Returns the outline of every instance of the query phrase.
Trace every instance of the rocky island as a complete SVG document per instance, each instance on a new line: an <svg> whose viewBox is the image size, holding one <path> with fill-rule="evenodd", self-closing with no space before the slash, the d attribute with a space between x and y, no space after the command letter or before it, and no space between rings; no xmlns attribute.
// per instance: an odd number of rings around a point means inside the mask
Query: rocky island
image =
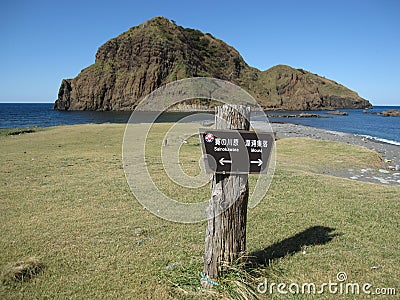
<svg viewBox="0 0 400 300"><path fill-rule="evenodd" d="M380 114L383 116L400 116L400 110L387 110L389 111L385 111Z"/></svg>
<svg viewBox="0 0 400 300"><path fill-rule="evenodd" d="M247 64L237 50L211 35L194 29L184 28L163 17L156 17L138 26L133 27L119 36L108 41L97 50L95 63L84 69L74 79L63 79L53 109L64 110L134 110L141 99L164 84L180 79L194 77L213 77L229 81L248 91L259 103L266 110L282 109L287 110L311 110L372 107L369 101L362 98L355 92L334 81L301 69L297 69L284 65L277 65L263 72ZM211 101L194 101L181 105L179 110L208 109L213 105Z"/></svg>
<svg viewBox="0 0 400 300"><path fill-rule="evenodd" d="M379 112L371 111L366 109L362 112L366 114L371 114L378 115L386 117L390 117L395 116L393 117L400 116L400 110L391 109L386 111Z"/></svg>

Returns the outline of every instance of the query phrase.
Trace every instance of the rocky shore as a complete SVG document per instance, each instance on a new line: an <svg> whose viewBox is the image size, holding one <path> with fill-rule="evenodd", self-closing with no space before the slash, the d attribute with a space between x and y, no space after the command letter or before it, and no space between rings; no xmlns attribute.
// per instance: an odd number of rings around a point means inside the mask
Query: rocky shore
<svg viewBox="0 0 400 300"><path fill-rule="evenodd" d="M357 135L340 132L332 131L306 126L284 123L271 123L273 129L278 139L293 137L307 137L315 139L328 140L336 141L355 145L362 146L375 151L380 154L385 165L385 168L379 169L373 169L369 168L360 170L350 169L337 173L331 175L343 177L356 180L391 185L400 185L400 146L385 143Z"/></svg>
<svg viewBox="0 0 400 300"><path fill-rule="evenodd" d="M383 116L388 117L396 117L400 116L400 110L389 110L381 112L376 112L365 109L364 111L363 109L363 113L370 114L374 114Z"/></svg>

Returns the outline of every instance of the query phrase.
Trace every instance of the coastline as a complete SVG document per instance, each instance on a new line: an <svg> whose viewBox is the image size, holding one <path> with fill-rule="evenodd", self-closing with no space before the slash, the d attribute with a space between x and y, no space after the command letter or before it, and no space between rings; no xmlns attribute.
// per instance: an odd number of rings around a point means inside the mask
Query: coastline
<svg viewBox="0 0 400 300"><path fill-rule="evenodd" d="M317 128L312 126L289 123L274 122L270 122L272 128L276 135L277 139L301 137L319 140L327 140L360 146L372 150L379 154L382 159L382 168L378 169L349 169L335 173L331 172L326 174L334 176L346 178L353 180L376 183L386 185L400 185L400 146L383 142L376 139L354 134ZM18 135L42 130L44 128L38 127L26 127L24 128L17 128L1 129L1 134L8 135ZM213 121L202 125L206 127L213 125ZM119 123L107 122L105 124L117 124ZM65 125L58 125L53 127L61 127ZM79 126L84 124L74 124Z"/></svg>
<svg viewBox="0 0 400 300"><path fill-rule="evenodd" d="M310 126L298 125L290 123L274 123L270 122L271 126L276 134L277 139L296 137L303 137L321 140L327 140L345 143L364 147L378 153L382 158L385 168L376 170L370 169L359 169L361 170L348 169L347 172L336 173L331 175L343 177L356 180L393 185L400 185L400 146L390 144L371 138L359 135L322 129Z"/></svg>

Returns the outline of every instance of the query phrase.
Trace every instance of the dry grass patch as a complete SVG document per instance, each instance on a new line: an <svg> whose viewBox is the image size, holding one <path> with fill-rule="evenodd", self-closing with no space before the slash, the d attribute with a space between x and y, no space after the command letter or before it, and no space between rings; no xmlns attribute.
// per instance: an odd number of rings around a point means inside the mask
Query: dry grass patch
<svg viewBox="0 0 400 300"><path fill-rule="evenodd" d="M2 280L4 284L11 284L28 281L41 272L45 267L44 263L38 258L33 257L27 259L23 261L19 261L7 267L2 275Z"/></svg>

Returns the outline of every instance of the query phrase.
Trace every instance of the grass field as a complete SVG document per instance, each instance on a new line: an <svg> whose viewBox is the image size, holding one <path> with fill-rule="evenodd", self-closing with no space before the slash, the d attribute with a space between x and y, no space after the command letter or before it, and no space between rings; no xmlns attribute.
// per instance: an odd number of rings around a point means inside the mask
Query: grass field
<svg viewBox="0 0 400 300"><path fill-rule="evenodd" d="M240 298L240 293L253 290L260 299L309 299L310 295L280 295L275 288L273 295L257 293L257 285L267 279L269 283L314 283L318 285L338 281L335 275L345 271L349 283L371 283L371 293L377 288L396 288L397 296L385 296L394 300L400 293L399 247L400 188L353 181L321 174L328 169L366 167L381 167L381 162L377 154L363 148L344 144L306 139L285 139L277 142L277 167L270 189L262 202L248 213L247 248L253 268L236 267L221 280L219 287L210 292L199 290L206 223L190 224L178 224L160 219L146 210L136 201L126 182L122 165L121 149L124 125L105 124L55 127L17 135L9 135L10 130L0 131L0 264L2 280L0 291L0 299L167 299ZM157 149L149 154L148 163L154 179L166 193L183 200L208 198L210 192L207 186L196 191L172 188L156 159ZM184 170L195 173L198 168L199 145L195 138L181 148L181 157ZM160 137L169 124L159 124L148 138L161 143ZM331 295L327 292L310 297L317 299L336 299L339 295ZM356 298L353 295L343 295L338 298ZM361 293L357 298L372 298ZM250 176L250 184L254 183L256 176ZM31 267L24 271L25 264Z"/></svg>

